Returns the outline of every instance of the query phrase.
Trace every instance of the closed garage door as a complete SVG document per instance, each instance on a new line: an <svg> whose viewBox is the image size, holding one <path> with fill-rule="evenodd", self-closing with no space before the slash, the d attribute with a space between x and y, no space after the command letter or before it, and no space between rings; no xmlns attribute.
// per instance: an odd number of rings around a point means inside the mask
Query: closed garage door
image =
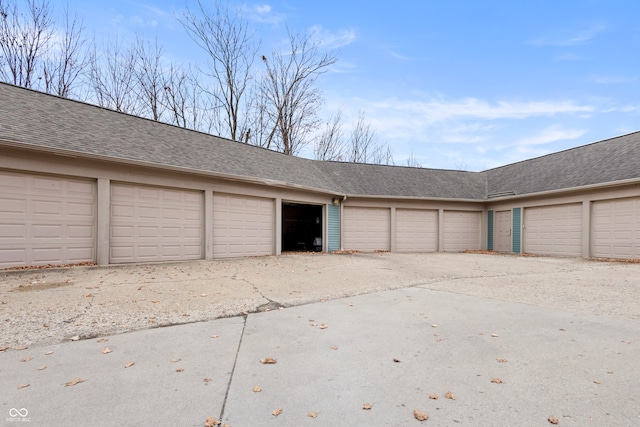
<svg viewBox="0 0 640 427"><path fill-rule="evenodd" d="M214 232L213 241L214 257L219 258L270 255L274 253L274 217L275 203L273 199L214 193L213 200L213 214Z"/></svg>
<svg viewBox="0 0 640 427"><path fill-rule="evenodd" d="M0 171L0 267L6 267L87 262L94 262L95 246L95 210L96 188L94 181L31 174Z"/></svg>
<svg viewBox="0 0 640 427"><path fill-rule="evenodd" d="M444 211L443 226L444 251L449 252L458 252L466 250L479 250L481 247L481 212L457 211Z"/></svg>
<svg viewBox="0 0 640 427"><path fill-rule="evenodd" d="M431 210L403 209L396 209L396 250L399 252L433 252L437 251L438 240L438 212Z"/></svg>
<svg viewBox="0 0 640 427"><path fill-rule="evenodd" d="M202 236L203 192L156 187L114 183L111 187L110 263L144 262L195 259L202 259Z"/></svg>
<svg viewBox="0 0 640 427"><path fill-rule="evenodd" d="M345 250L358 250L365 251L386 250L390 250L390 209L383 208L344 207L344 226L343 237L344 241L343 245Z"/></svg>
<svg viewBox="0 0 640 427"><path fill-rule="evenodd" d="M526 208L524 212L524 252L533 254L563 256L581 256L582 250L582 203L530 208Z"/></svg>
<svg viewBox="0 0 640 427"><path fill-rule="evenodd" d="M593 253L594 257L633 259L640 259L640 197L597 202L593 202Z"/></svg>

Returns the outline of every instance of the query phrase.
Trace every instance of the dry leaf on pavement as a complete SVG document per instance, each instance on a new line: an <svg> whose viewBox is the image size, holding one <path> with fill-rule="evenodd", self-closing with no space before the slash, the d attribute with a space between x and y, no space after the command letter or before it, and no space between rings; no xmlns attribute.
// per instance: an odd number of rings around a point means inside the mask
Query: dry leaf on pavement
<svg viewBox="0 0 640 427"><path fill-rule="evenodd" d="M172 363L176 363L182 360L179 358L174 358L173 360L172 358L170 362Z"/></svg>
<svg viewBox="0 0 640 427"><path fill-rule="evenodd" d="M77 384L87 381L86 380L79 378L75 378L77 379L74 379L65 383L65 385L66 387L78 385Z"/></svg>
<svg viewBox="0 0 640 427"><path fill-rule="evenodd" d="M508 361L508 360L503 358L499 358L495 360L499 363L507 363Z"/></svg>
<svg viewBox="0 0 640 427"><path fill-rule="evenodd" d="M332 350L338 350L339 347L336 345L334 345L330 347Z"/></svg>
<svg viewBox="0 0 640 427"><path fill-rule="evenodd" d="M307 415L308 417L313 418L317 418L318 414L317 412L313 411L314 412L309 412Z"/></svg>
<svg viewBox="0 0 640 427"><path fill-rule="evenodd" d="M205 422L205 427L212 427L217 426L221 424L221 422L215 418L211 416L207 418Z"/></svg>
<svg viewBox="0 0 640 427"><path fill-rule="evenodd" d="M362 409L365 410L370 410L372 409L372 405L369 403L364 403Z"/></svg>
<svg viewBox="0 0 640 427"><path fill-rule="evenodd" d="M558 419L556 417L552 416L551 415L548 419L549 423L556 425L559 423Z"/></svg>
<svg viewBox="0 0 640 427"><path fill-rule="evenodd" d="M22 359L21 358L21 362L28 362L33 359L31 358L33 357L28 356L26 357Z"/></svg>
<svg viewBox="0 0 640 427"><path fill-rule="evenodd" d="M429 397L429 399L436 400L439 398L438 394L430 394Z"/></svg>
<svg viewBox="0 0 640 427"><path fill-rule="evenodd" d="M213 381L213 379L208 377L207 377L202 380L206 383Z"/></svg>
<svg viewBox="0 0 640 427"><path fill-rule="evenodd" d="M280 415L281 413L282 415L283 410L281 409L275 409L272 413L272 415L276 417Z"/></svg>
<svg viewBox="0 0 640 427"><path fill-rule="evenodd" d="M107 354L112 352L112 350L111 350L107 347L104 348L100 351L104 354Z"/></svg>
<svg viewBox="0 0 640 427"><path fill-rule="evenodd" d="M132 361L128 363L124 366L124 368L128 368L134 366L135 364L136 363Z"/></svg>
<svg viewBox="0 0 640 427"><path fill-rule="evenodd" d="M177 368L176 371L176 372L180 373L184 371L184 368L180 367L181 368Z"/></svg>
<svg viewBox="0 0 640 427"><path fill-rule="evenodd" d="M448 399L455 400L456 398L451 391L447 391L445 397Z"/></svg>
<svg viewBox="0 0 640 427"><path fill-rule="evenodd" d="M276 360L270 357L266 357L268 358L262 359L261 358L260 363L263 364L276 364L277 362Z"/></svg>
<svg viewBox="0 0 640 427"><path fill-rule="evenodd" d="M491 383L502 384L504 383L501 379L496 377L497 378L491 378Z"/></svg>
<svg viewBox="0 0 640 427"><path fill-rule="evenodd" d="M415 418L419 421L425 421L429 419L429 415L427 413L416 409L413 413Z"/></svg>
<svg viewBox="0 0 640 427"><path fill-rule="evenodd" d="M492 332L491 337L499 337L499 335L494 333L493 334Z"/></svg>
<svg viewBox="0 0 640 427"><path fill-rule="evenodd" d="M260 387L257 384L255 387L254 385L253 392L260 392L262 391Z"/></svg>
<svg viewBox="0 0 640 427"><path fill-rule="evenodd" d="M393 358L393 362L398 363L400 362L400 360L396 358Z"/></svg>
<svg viewBox="0 0 640 427"><path fill-rule="evenodd" d="M328 325L324 323L320 324L319 328L321 329L325 329L328 328Z"/></svg>
<svg viewBox="0 0 640 427"><path fill-rule="evenodd" d="M21 384L19 385L18 385L17 389L20 389L25 388L30 386L30 384Z"/></svg>
<svg viewBox="0 0 640 427"><path fill-rule="evenodd" d="M50 350L46 352L45 351L45 355L50 355L54 353L54 351Z"/></svg>
<svg viewBox="0 0 640 427"><path fill-rule="evenodd" d="M108 339L104 338L100 338L102 339L98 339L97 342L98 343L102 343L108 341Z"/></svg>
<svg viewBox="0 0 640 427"><path fill-rule="evenodd" d="M39 370L45 370L47 368L46 365L42 365L42 366L37 369Z"/></svg>

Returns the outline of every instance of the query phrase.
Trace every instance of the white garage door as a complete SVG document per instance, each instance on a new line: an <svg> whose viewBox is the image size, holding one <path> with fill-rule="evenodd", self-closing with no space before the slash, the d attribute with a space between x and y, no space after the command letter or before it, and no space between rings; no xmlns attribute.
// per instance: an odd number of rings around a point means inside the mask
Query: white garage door
<svg viewBox="0 0 640 427"><path fill-rule="evenodd" d="M0 171L0 267L28 266L90 262L95 261L95 210L96 188L94 181L31 174Z"/></svg>
<svg viewBox="0 0 640 427"><path fill-rule="evenodd" d="M116 183L111 184L110 262L115 263L144 262L193 259L202 259L202 236L203 192L167 188Z"/></svg>
<svg viewBox="0 0 640 427"><path fill-rule="evenodd" d="M481 212L459 211L444 211L443 225L444 229L443 244L445 252L458 252L466 250L479 250L481 247Z"/></svg>
<svg viewBox="0 0 640 427"><path fill-rule="evenodd" d="M593 253L594 257L633 259L640 259L640 197L597 202L593 202Z"/></svg>
<svg viewBox="0 0 640 427"><path fill-rule="evenodd" d="M363 251L390 250L390 209L384 208L344 207L344 216L343 245L345 250L359 250Z"/></svg>
<svg viewBox="0 0 640 427"><path fill-rule="evenodd" d="M219 258L270 255L274 254L274 219L275 203L273 199L214 193L213 200L213 249L214 257Z"/></svg>
<svg viewBox="0 0 640 427"><path fill-rule="evenodd" d="M582 203L530 208L526 208L524 212L524 227L523 236L525 253L560 256L581 256L582 250Z"/></svg>
<svg viewBox="0 0 640 427"><path fill-rule="evenodd" d="M437 251L438 245L438 211L430 210L406 209L396 209L396 251L401 252L433 252Z"/></svg>

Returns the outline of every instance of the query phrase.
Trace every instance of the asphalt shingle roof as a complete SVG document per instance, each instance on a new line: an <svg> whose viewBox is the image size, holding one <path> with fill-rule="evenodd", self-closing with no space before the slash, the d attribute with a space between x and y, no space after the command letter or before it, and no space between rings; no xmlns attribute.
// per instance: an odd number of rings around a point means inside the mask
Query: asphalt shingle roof
<svg viewBox="0 0 640 427"><path fill-rule="evenodd" d="M640 177L640 132L481 172L471 172L318 161L294 157L210 135L120 113L83 103L0 83L0 140L44 150L72 152L79 157L99 157L121 162L143 163L153 167L178 169L234 179L257 180L274 184L317 190L329 193L363 196L486 200L488 195L506 192L519 195Z"/></svg>

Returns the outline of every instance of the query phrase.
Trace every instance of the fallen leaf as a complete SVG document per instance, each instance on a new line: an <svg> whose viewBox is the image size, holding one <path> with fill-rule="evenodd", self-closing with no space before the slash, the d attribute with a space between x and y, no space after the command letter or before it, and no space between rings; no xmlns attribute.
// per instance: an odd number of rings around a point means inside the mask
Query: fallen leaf
<svg viewBox="0 0 640 427"><path fill-rule="evenodd" d="M158 300L151 300L151 302L155 304L160 303L160 301Z"/></svg>
<svg viewBox="0 0 640 427"><path fill-rule="evenodd" d="M314 412L309 412L307 415L308 417L313 418L317 418L318 414L317 412L313 411Z"/></svg>
<svg viewBox="0 0 640 427"><path fill-rule="evenodd" d="M30 386L30 384L22 384L18 385L17 389L22 389Z"/></svg>
<svg viewBox="0 0 640 427"><path fill-rule="evenodd" d="M432 328L436 328L439 326L436 324L432 324L432 326L431 324Z"/></svg>
<svg viewBox="0 0 640 427"><path fill-rule="evenodd" d="M276 364L277 362L276 360L270 357L266 357L268 358L262 359L261 358L260 363L263 364Z"/></svg>
<svg viewBox="0 0 640 427"><path fill-rule="evenodd" d="M337 350L339 347L336 345L334 345L330 347L332 350Z"/></svg>
<svg viewBox="0 0 640 427"><path fill-rule="evenodd" d="M601 384L601 381L595 380L592 381L596 384Z"/></svg>
<svg viewBox="0 0 640 427"><path fill-rule="evenodd" d="M495 360L499 363L507 363L508 361L508 360L503 358L499 358Z"/></svg>
<svg viewBox="0 0 640 427"><path fill-rule="evenodd" d="M354 306L354 304L350 302L348 305L350 306Z"/></svg>
<svg viewBox="0 0 640 427"><path fill-rule="evenodd" d="M210 336L212 337L210 338L219 338L219 335L214 334Z"/></svg>
<svg viewBox="0 0 640 427"><path fill-rule="evenodd" d="M101 343L106 342L109 340L105 338L100 338L102 339L98 339L97 342L97 343Z"/></svg>
<svg viewBox="0 0 640 427"><path fill-rule="evenodd" d="M429 415L427 413L416 409L413 413L415 418L419 421L425 421L429 419Z"/></svg>
<svg viewBox="0 0 640 427"><path fill-rule="evenodd" d="M213 379L208 377L207 377L202 380L206 383L213 381Z"/></svg>
<svg viewBox="0 0 640 427"><path fill-rule="evenodd" d="M429 397L429 399L436 400L439 398L438 394L430 394Z"/></svg>
<svg viewBox="0 0 640 427"><path fill-rule="evenodd" d="M258 385L254 386L253 391L253 392L258 393L256 392L260 392L262 391L260 387Z"/></svg>
<svg viewBox="0 0 640 427"><path fill-rule="evenodd" d="M631 343L630 341L623 340L622 343L628 344L632 344Z"/></svg>
<svg viewBox="0 0 640 427"><path fill-rule="evenodd" d="M128 363L123 367L125 368L129 368L135 365L135 362L132 361Z"/></svg>
<svg viewBox="0 0 640 427"><path fill-rule="evenodd" d="M221 422L215 418L211 416L205 420L205 427L213 427L221 424Z"/></svg>
<svg viewBox="0 0 640 427"><path fill-rule="evenodd" d="M46 352L45 351L45 355L50 355L54 353L55 352L50 350Z"/></svg>
<svg viewBox="0 0 640 427"><path fill-rule="evenodd" d="M443 340L440 338L436 338L435 342L440 342Z"/></svg>
<svg viewBox="0 0 640 427"><path fill-rule="evenodd" d="M448 399L455 400L456 398L451 391L447 391L445 397Z"/></svg>
<svg viewBox="0 0 640 427"><path fill-rule="evenodd" d="M172 358L170 362L172 363L176 363L182 360L179 358L174 358L173 360Z"/></svg>
<svg viewBox="0 0 640 427"><path fill-rule="evenodd" d="M33 357L28 356L26 358L25 356L22 360L21 358L21 362L28 362L33 359L31 358Z"/></svg>
<svg viewBox="0 0 640 427"><path fill-rule="evenodd" d="M315 323L310 323L310 326L314 327L319 325Z"/></svg>
<svg viewBox="0 0 640 427"><path fill-rule="evenodd" d="M103 354L107 354L112 352L113 351L108 348L109 347L104 347L101 351Z"/></svg>
<svg viewBox="0 0 640 427"><path fill-rule="evenodd" d="M177 372L179 373L184 372L184 368L177 368L176 371Z"/></svg>
<svg viewBox="0 0 640 427"><path fill-rule="evenodd" d="M364 403L362 409L365 410L370 410L372 409L372 405L369 403Z"/></svg>
<svg viewBox="0 0 640 427"><path fill-rule="evenodd" d="M76 341L80 340L80 339L79 335L75 335L77 336L73 336L71 339L71 341Z"/></svg>
<svg viewBox="0 0 640 427"><path fill-rule="evenodd" d="M93 297L93 294L89 293L82 295L87 298Z"/></svg>
<svg viewBox="0 0 640 427"><path fill-rule="evenodd" d="M7 347L3 347L5 346L1 347L0 348L0 352L4 352L5 351L9 348Z"/></svg>
<svg viewBox="0 0 640 427"><path fill-rule="evenodd" d="M319 328L321 329L325 329L328 328L328 325L324 323L320 324Z"/></svg>
<svg viewBox="0 0 640 427"><path fill-rule="evenodd" d="M46 365L44 365L40 367L39 366L38 370L45 370L47 368Z"/></svg>
<svg viewBox="0 0 640 427"><path fill-rule="evenodd" d="M556 417L552 416L551 415L548 419L549 423L556 425L559 423L558 419Z"/></svg>
<svg viewBox="0 0 640 427"><path fill-rule="evenodd" d="M29 348L26 346L17 346L19 347L14 347L14 350L19 351L25 350Z"/></svg>
<svg viewBox="0 0 640 427"><path fill-rule="evenodd" d="M283 410L281 409L277 409L272 412L272 415L276 417L280 415L281 413L282 415Z"/></svg>
<svg viewBox="0 0 640 427"><path fill-rule="evenodd" d="M391 359L394 361L392 362L399 363L400 361L400 360L396 358Z"/></svg>
<svg viewBox="0 0 640 427"><path fill-rule="evenodd" d="M77 384L87 381L86 380L79 378L75 378L77 379L74 379L65 383L65 385L66 387L78 385Z"/></svg>
<svg viewBox="0 0 640 427"><path fill-rule="evenodd" d="M200 295L202 296L200 297L205 297L208 295L204 293Z"/></svg>
<svg viewBox="0 0 640 427"><path fill-rule="evenodd" d="M497 378L491 378L491 383L502 384L504 383L501 379L496 377Z"/></svg>
<svg viewBox="0 0 640 427"><path fill-rule="evenodd" d="M491 337L499 337L499 335L494 333L493 334L492 332Z"/></svg>

